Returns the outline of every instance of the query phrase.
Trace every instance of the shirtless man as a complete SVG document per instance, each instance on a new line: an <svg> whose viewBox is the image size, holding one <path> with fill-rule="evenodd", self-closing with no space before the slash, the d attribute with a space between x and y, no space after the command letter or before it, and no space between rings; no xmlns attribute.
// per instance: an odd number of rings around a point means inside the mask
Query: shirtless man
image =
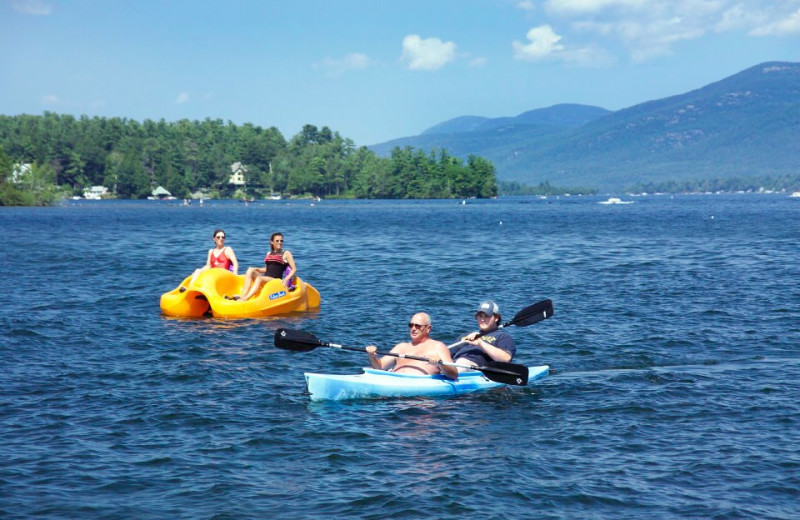
<svg viewBox="0 0 800 520"><path fill-rule="evenodd" d="M430 363L411 359L394 357L388 355L378 359L376 353L377 347L372 345L365 347L370 364L373 368L381 370L388 370L394 366L394 372L401 373L423 375L441 373L451 379L458 379L458 368L451 366L438 365L439 362L453 363L450 353L445 344L429 337L431 326L431 319L427 313L416 313L408 324L410 330L411 342L403 342L396 345L390 352L394 354L402 354L428 358Z"/></svg>

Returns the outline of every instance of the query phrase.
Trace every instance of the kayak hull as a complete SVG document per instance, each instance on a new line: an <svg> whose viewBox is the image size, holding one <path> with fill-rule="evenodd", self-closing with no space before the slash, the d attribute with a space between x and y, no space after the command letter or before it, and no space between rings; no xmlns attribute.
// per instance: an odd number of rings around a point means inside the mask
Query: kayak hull
<svg viewBox="0 0 800 520"><path fill-rule="evenodd" d="M306 383L311 400L315 401L427 396L425 397L440 397L460 395L493 389L507 385L490 380L481 372L460 372L458 380L451 380L440 374L432 376L401 374L368 368L364 368L362 374L348 375L305 373ZM544 365L529 367L529 382L545 377L549 372L549 367Z"/></svg>
<svg viewBox="0 0 800 520"><path fill-rule="evenodd" d="M160 307L163 315L181 317L200 317L210 313L215 317L238 318L263 317L299 311L308 311L319 307L321 302L320 294L313 286L296 277L296 287L292 290L287 290L279 279L269 280L254 297L246 301L238 301L224 298L240 294L244 281L244 275L236 275L227 270L219 268L213 268L200 273L192 284L190 276L183 280L181 284L173 290L163 294L160 299ZM186 287L185 291L181 292L181 287Z"/></svg>

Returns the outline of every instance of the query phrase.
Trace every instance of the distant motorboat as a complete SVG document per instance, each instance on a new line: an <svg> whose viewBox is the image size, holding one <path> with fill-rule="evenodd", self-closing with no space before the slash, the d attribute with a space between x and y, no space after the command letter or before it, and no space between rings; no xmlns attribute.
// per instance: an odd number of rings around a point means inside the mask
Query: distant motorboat
<svg viewBox="0 0 800 520"><path fill-rule="evenodd" d="M619 198L613 197L611 197L605 201L600 201L599 204L631 204L635 201L624 201Z"/></svg>
<svg viewBox="0 0 800 520"><path fill-rule="evenodd" d="M793 192L790 196L792 198L800 198L800 191L795 191L797 192Z"/></svg>

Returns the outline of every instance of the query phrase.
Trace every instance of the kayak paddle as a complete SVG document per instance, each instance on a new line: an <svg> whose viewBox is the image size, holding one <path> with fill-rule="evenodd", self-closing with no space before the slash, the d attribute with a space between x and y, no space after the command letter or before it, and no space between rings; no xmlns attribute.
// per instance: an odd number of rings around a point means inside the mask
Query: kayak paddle
<svg viewBox="0 0 800 520"><path fill-rule="evenodd" d="M275 346L281 349L299 352L309 352L318 347L327 347L358 352L366 352L363 348L345 346L320 340L312 333L300 330L278 328L275 333ZM511 385L525 386L528 382L528 366L503 362L491 362L484 366L476 366L460 365L455 363L441 362L441 365L457 367L481 371L489 380ZM386 352L376 352L376 354L416 360L434 364L429 358Z"/></svg>
<svg viewBox="0 0 800 520"><path fill-rule="evenodd" d="M528 326L543 320L552 316L554 312L553 307L553 303L549 298L531 305L523 309L516 314L512 320L500 325L495 329L491 331L485 331L479 332L475 339L479 338L496 330L504 328L513 325L524 327ZM448 349L465 343L464 340L448 345Z"/></svg>

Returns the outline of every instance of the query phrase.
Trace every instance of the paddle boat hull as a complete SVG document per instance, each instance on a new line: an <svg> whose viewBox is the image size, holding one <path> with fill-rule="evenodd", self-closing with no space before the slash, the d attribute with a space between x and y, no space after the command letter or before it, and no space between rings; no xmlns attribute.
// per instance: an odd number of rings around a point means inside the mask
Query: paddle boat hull
<svg viewBox="0 0 800 520"><path fill-rule="evenodd" d="M451 380L440 374L430 376L401 374L368 368L364 368L362 374L352 375L344 375L304 373L311 400L315 401L326 400L338 400L425 396L430 397L452 396L483 391L508 385L490 380L478 371L460 373L458 380ZM546 376L549 372L549 365L529 367L529 382Z"/></svg>
<svg viewBox="0 0 800 520"><path fill-rule="evenodd" d="M181 317L200 317L210 313L216 317L241 318L262 317L299 311L311 310L319 307L321 302L320 294L314 287L297 277L294 290L287 290L278 278L267 282L254 297L246 301L238 301L224 298L240 294L244 281L244 275L235 275L226 269L213 268L200 273L192 284L190 276L183 280L181 284L173 290L163 294L160 299L160 307L163 315ZM181 287L186 287L185 291L181 292Z"/></svg>

